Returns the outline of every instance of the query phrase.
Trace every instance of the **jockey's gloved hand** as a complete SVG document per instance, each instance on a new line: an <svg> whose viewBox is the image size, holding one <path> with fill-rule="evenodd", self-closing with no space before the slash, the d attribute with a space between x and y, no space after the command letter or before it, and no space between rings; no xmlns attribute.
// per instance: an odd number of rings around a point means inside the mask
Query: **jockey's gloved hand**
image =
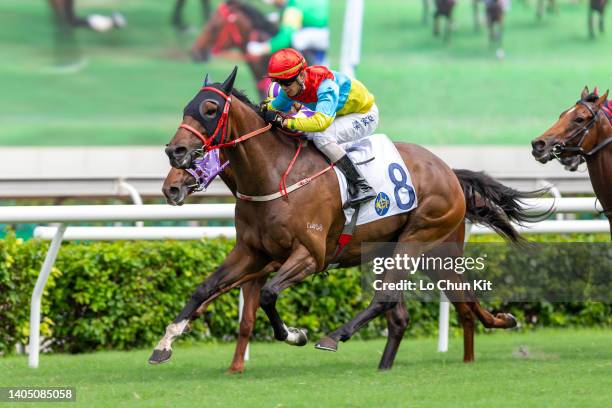
<svg viewBox="0 0 612 408"><path fill-rule="evenodd" d="M270 123L272 126L277 127L282 127L282 125L284 118L279 112L271 109L266 109L262 111L262 116L266 123Z"/></svg>

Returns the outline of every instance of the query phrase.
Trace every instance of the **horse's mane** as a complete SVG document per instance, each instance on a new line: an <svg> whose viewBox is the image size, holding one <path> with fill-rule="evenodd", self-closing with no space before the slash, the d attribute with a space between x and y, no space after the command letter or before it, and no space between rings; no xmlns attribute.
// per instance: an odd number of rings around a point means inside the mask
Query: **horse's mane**
<svg viewBox="0 0 612 408"><path fill-rule="evenodd" d="M276 35L278 28L265 17L258 9L251 5L238 0L228 0L227 3L228 5L237 7L252 21L253 27L257 30L263 31L272 36Z"/></svg>
<svg viewBox="0 0 612 408"><path fill-rule="evenodd" d="M232 95L239 99L240 101L244 103L253 110L257 113L260 114L260 112L259 107L250 101L246 94L243 90L233 89L232 90Z"/></svg>

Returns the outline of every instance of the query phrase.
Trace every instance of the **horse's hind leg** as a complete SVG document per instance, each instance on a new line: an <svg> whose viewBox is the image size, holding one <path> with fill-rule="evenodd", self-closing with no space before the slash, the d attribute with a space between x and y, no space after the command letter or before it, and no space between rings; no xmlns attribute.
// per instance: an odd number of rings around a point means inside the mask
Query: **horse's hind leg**
<svg viewBox="0 0 612 408"><path fill-rule="evenodd" d="M409 314L404 301L402 297L395 307L385 312L385 316L387 321L388 332L387 341L379 366L379 370L386 370L391 368L403 337L406 329L409 323Z"/></svg>
<svg viewBox="0 0 612 408"><path fill-rule="evenodd" d="M266 281L266 276L253 280L242 285L242 289L244 300L244 304L242 312L242 317L240 323L236 347L233 359L228 371L229 374L236 373L242 373L244 370L244 359L245 353L254 325L256 317L256 313L259 306L259 297L260 291Z"/></svg>

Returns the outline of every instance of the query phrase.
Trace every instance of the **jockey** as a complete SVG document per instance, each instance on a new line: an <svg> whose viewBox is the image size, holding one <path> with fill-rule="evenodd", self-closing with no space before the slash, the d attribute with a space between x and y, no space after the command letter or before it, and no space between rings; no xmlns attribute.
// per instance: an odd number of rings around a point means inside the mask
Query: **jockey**
<svg viewBox="0 0 612 408"><path fill-rule="evenodd" d="M353 207L376 197L376 193L353 163L340 144L356 140L373 134L378 124L378 111L374 97L361 82L321 66L308 66L303 56L296 50L288 48L280 50L271 56L268 68L268 77L279 84L281 89L277 97L263 103L263 116L266 121L278 127L305 132L318 148L347 178L349 194L349 205ZM288 118L278 112L288 112L296 101L316 112L313 116L306 118Z"/></svg>
<svg viewBox="0 0 612 408"><path fill-rule="evenodd" d="M271 54L283 48L292 47L305 54L309 61L315 61L319 64L324 63L326 51L329 47L329 0L264 0L265 2L283 8L279 30L277 34L266 42L260 42L252 41L247 44L247 53L254 57Z"/></svg>

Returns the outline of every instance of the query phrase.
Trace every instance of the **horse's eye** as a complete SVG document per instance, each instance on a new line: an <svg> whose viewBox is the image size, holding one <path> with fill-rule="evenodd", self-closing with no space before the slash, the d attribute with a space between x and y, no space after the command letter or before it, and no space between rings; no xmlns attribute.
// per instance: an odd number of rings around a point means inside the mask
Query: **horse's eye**
<svg viewBox="0 0 612 408"><path fill-rule="evenodd" d="M579 116L580 117L576 117L573 121L578 124L580 124L584 122L585 120L584 118Z"/></svg>
<svg viewBox="0 0 612 408"><path fill-rule="evenodd" d="M215 106L214 108L210 108L206 110L205 114L208 116L215 116L217 112L217 108Z"/></svg>

